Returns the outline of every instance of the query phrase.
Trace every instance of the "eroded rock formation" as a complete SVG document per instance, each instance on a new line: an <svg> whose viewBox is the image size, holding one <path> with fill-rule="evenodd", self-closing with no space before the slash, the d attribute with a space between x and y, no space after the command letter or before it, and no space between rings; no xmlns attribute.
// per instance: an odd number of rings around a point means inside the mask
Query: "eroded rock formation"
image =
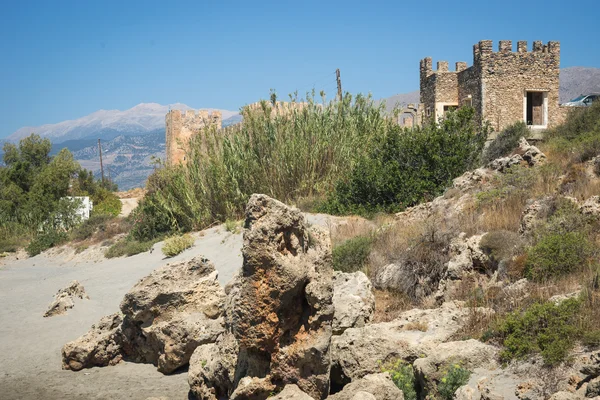
<svg viewBox="0 0 600 400"><path fill-rule="evenodd" d="M66 313L66 311L74 307L74 301L76 298L83 299L89 299L89 297L85 291L84 287L76 280L74 280L66 287L58 291L53 302L49 306L47 311L45 312L44 317L49 317Z"/></svg>

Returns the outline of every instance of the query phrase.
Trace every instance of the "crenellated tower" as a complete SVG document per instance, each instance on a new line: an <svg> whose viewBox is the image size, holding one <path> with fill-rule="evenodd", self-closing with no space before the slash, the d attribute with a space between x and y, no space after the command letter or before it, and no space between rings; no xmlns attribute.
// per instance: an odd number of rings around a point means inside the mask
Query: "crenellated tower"
<svg viewBox="0 0 600 400"><path fill-rule="evenodd" d="M222 126L222 116L220 111L213 111L209 114L208 110L199 110L197 114L195 110L188 110L183 112L179 110L172 110L167 113L165 118L166 126L166 160L168 165L173 165L186 162L186 147L191 137L199 132L204 128L208 126L213 126L220 130Z"/></svg>

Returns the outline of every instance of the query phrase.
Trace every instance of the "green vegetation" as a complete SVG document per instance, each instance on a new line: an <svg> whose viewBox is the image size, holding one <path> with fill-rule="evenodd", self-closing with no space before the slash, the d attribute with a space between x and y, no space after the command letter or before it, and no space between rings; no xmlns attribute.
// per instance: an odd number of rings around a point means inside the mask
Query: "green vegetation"
<svg viewBox="0 0 600 400"><path fill-rule="evenodd" d="M396 386L403 392L405 400L417 400L418 397L415 388L415 378L413 368L410 364L399 358L397 361L382 366L381 371L384 372L388 372Z"/></svg>
<svg viewBox="0 0 600 400"><path fill-rule="evenodd" d="M166 239L162 248L163 254L167 257L171 257L175 256L179 254L185 250L192 247L194 243L194 238L188 234L183 234L185 235L176 236Z"/></svg>
<svg viewBox="0 0 600 400"><path fill-rule="evenodd" d="M90 218L82 223L73 230L71 234L72 239L79 241L85 240L91 238L98 230L102 230L106 229L106 225L112 218L112 216L108 214L92 214Z"/></svg>
<svg viewBox="0 0 600 400"><path fill-rule="evenodd" d="M451 364L446 370L437 386L438 393L443 399L448 400L454 399L456 390L467 383L470 377L471 373L470 371L460 366L460 364Z"/></svg>
<svg viewBox="0 0 600 400"><path fill-rule="evenodd" d="M390 125L383 134L374 137L366 153L358 158L348 176L341 179L337 182L333 193L324 207L324 211L335 214L343 214L354 213L364 215L370 215L378 211L395 212L424 201L428 201L441 194L453 179L478 164L484 144L489 132L487 127L481 128L476 124L474 110L470 108L462 108L448 115L446 119L439 124L434 123L412 130L405 130L395 125Z"/></svg>
<svg viewBox="0 0 600 400"><path fill-rule="evenodd" d="M105 257L110 258L125 256L129 257L130 256L149 251L156 242L158 240L150 241L138 241L134 239L128 238L120 240L111 246L105 253Z"/></svg>
<svg viewBox="0 0 600 400"><path fill-rule="evenodd" d="M517 147L521 137L526 137L530 134L529 130L524 122L517 122L498 134L498 136L489 144L484 153L483 160L483 164L486 164L496 159L510 155Z"/></svg>
<svg viewBox="0 0 600 400"><path fill-rule="evenodd" d="M567 232L563 233L552 233L541 238L537 243L528 250L525 271L527 278L538 281L542 281L552 278L572 273L582 269L587 264L587 259L591 253L591 248L586 235L580 232Z"/></svg>
<svg viewBox="0 0 600 400"><path fill-rule="evenodd" d="M234 233L238 233L239 229L239 225L236 221L229 219L227 219L224 224L225 228L226 231L229 232Z"/></svg>
<svg viewBox="0 0 600 400"><path fill-rule="evenodd" d="M518 311L508 314L500 326L499 331L503 340L504 349L501 354L502 360L507 361L514 359L521 359L533 353L541 354L546 364L554 365L566 359L581 333L576 324L581 306L581 299L568 299L557 305L552 302L544 302L536 303L524 311Z"/></svg>
<svg viewBox="0 0 600 400"><path fill-rule="evenodd" d="M51 142L33 134L20 141L18 145L6 143L3 148L4 154L3 159L5 166L0 167L0 251L14 251L30 242L26 249L30 255L36 255L48 248L67 241L67 233L81 222L77 212L81 204L78 200L68 199L67 196L83 196L90 195L99 206L98 213L104 210L113 214L120 211L120 200L110 191L108 186L95 181L91 172L82 169L67 149L62 150L54 156L50 156Z"/></svg>
<svg viewBox="0 0 600 400"><path fill-rule="evenodd" d="M349 239L334 247L332 251L333 265L334 270L345 272L355 272L363 269L367 262L372 247L373 239L369 236L358 236L353 238Z"/></svg>

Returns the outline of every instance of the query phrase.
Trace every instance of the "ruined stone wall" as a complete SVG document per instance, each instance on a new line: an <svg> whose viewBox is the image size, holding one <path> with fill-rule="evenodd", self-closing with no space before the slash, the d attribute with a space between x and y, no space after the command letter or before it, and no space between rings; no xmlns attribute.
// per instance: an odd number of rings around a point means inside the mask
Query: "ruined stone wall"
<svg viewBox="0 0 600 400"><path fill-rule="evenodd" d="M560 47L559 42L549 42L545 45L538 41L534 42L532 51L528 51L526 41L518 41L517 51L512 51L512 41L500 41L498 51L493 51L492 41L486 40L478 43L474 56L474 65L480 75L482 97L483 103L481 113L484 120L488 120L498 132L516 121L524 121L526 112L526 91L536 91L544 93L544 100L547 111L545 120L548 126L554 125L560 120L559 101L559 81Z"/></svg>
<svg viewBox="0 0 600 400"><path fill-rule="evenodd" d="M195 110L190 110L182 112L179 110L172 110L165 116L166 128L166 154L167 164L172 165L186 162L186 147L191 137L200 132L201 129L207 126L212 125L219 129L222 127L222 114L218 111L214 111L210 114L205 110L199 110L197 114Z"/></svg>

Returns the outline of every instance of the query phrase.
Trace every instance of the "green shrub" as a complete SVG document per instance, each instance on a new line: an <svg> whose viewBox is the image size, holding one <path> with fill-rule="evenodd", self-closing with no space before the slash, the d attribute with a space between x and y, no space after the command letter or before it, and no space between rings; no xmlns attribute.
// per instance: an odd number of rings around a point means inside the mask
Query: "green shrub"
<svg viewBox="0 0 600 400"><path fill-rule="evenodd" d="M547 365L554 365L565 360L580 334L576 324L581 303L580 299L568 299L557 305L552 302L535 303L523 312L518 311L508 314L500 325L499 331L503 341L504 349L501 353L501 359L506 362L515 359L522 359L533 353L540 353Z"/></svg>
<svg viewBox="0 0 600 400"><path fill-rule="evenodd" d="M529 130L524 122L517 122L507 128L503 131L499 133L497 137L491 142L484 152L483 163L486 164L496 159L510 155L517 147L521 137L526 137L530 134Z"/></svg>
<svg viewBox="0 0 600 400"><path fill-rule="evenodd" d="M437 386L438 393L443 399L450 400L454 399L456 390L468 382L471 374L469 370L463 368L458 364L452 364L447 369Z"/></svg>
<svg viewBox="0 0 600 400"><path fill-rule="evenodd" d="M371 251L372 242L372 238L368 236L358 236L354 238L348 239L332 249L333 266L334 270L345 272L353 272L361 270L365 266Z"/></svg>
<svg viewBox="0 0 600 400"><path fill-rule="evenodd" d="M225 228L226 231L229 232L234 233L238 233L239 227L238 223L235 220L227 219L224 224Z"/></svg>
<svg viewBox="0 0 600 400"><path fill-rule="evenodd" d="M533 246L527 251L527 260L525 266L525 273L527 278L539 281L566 275L580 270L586 265L591 252L591 246L586 235L581 232L565 232L563 233L551 233L544 236Z"/></svg>
<svg viewBox="0 0 600 400"><path fill-rule="evenodd" d="M439 195L451 184L452 180L479 163L482 149L488 134L488 127L480 128L475 121L474 109L462 108L451 114L440 124L433 123L422 128L409 130L396 126L390 127L385 133L374 138L371 146L366 146L366 154L358 158L352 169L347 177L341 176L323 208L324 212L335 214L349 214L353 213L368 216L376 212L395 212L424 201L430 200Z"/></svg>
<svg viewBox="0 0 600 400"><path fill-rule="evenodd" d="M415 387L415 380L414 371L412 365L401 359L400 359L395 362L384 365L381 367L381 371L389 373L395 385L403 392L405 400L417 400L417 393Z"/></svg>
<svg viewBox="0 0 600 400"><path fill-rule="evenodd" d="M194 243L194 238L189 234L185 234L180 236L176 236L166 239L163 245L162 250L163 254L167 257L172 257L179 254L185 250L192 247Z"/></svg>
<svg viewBox="0 0 600 400"><path fill-rule="evenodd" d="M112 215L108 214L99 214L95 212L90 218L86 220L78 226L72 230L71 236L74 240L81 241L86 239L91 238L96 231L105 229L106 225L113 217Z"/></svg>
<svg viewBox="0 0 600 400"><path fill-rule="evenodd" d="M111 258L125 256L129 257L130 256L145 252L150 250L156 241L145 241L141 242L133 239L127 239L127 238L119 241L112 245L105 253L105 258Z"/></svg>
<svg viewBox="0 0 600 400"><path fill-rule="evenodd" d="M92 196L93 204L93 214L108 214L116 217L120 214L122 207L122 203L118 197L112 192L106 189L102 188L97 188L96 193Z"/></svg>
<svg viewBox="0 0 600 400"><path fill-rule="evenodd" d="M26 248L26 250L30 257L35 256L48 249L63 243L68 239L66 232L53 230L49 230L49 231L37 234L31 241Z"/></svg>

